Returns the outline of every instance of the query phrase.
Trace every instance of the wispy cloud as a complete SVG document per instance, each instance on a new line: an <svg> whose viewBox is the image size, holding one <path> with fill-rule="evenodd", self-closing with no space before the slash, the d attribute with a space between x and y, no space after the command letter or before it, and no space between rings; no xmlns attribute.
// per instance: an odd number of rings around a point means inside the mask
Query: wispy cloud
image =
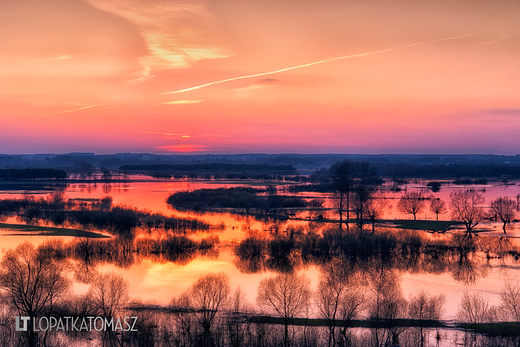
<svg viewBox="0 0 520 347"><path fill-rule="evenodd" d="M173 101L163 102L163 104L172 105L177 105L194 104L199 103L203 101L204 100L177 100Z"/></svg>
<svg viewBox="0 0 520 347"><path fill-rule="evenodd" d="M144 63L140 57L139 61L143 67L143 69L128 76L133 78L129 80L126 82L132 84L137 84L142 83L154 77L154 76L151 72L151 68Z"/></svg>
<svg viewBox="0 0 520 347"><path fill-rule="evenodd" d="M179 138L228 138L232 136L224 135L209 134L195 135L191 135L184 133L177 133L163 132L151 131L131 130L127 130L123 131L117 130L119 131L104 131L107 132L119 132L117 133L126 132L133 132L146 134L157 135Z"/></svg>
<svg viewBox="0 0 520 347"><path fill-rule="evenodd" d="M59 56L54 58L49 59L50 61L54 61L65 60L73 59L73 56L71 55L61 55L63 56Z"/></svg>
<svg viewBox="0 0 520 347"><path fill-rule="evenodd" d="M335 57L276 70L234 77L211 82L187 88L171 91L159 93L156 95L180 94L200 89L214 85L222 84L233 81L260 77L272 75L294 70L305 68L336 61L370 56L401 49L410 48L416 46L432 43L454 40L476 35L478 33L472 33L461 35L448 37L444 38L425 41L399 46L368 52ZM115 104L124 102L129 100L118 101L118 102L102 104L91 105L73 109L61 111L40 116L40 117L75 112L83 110ZM203 100L178 100L176 101L164 102L164 104L173 104L171 105L197 103ZM273 78L265 78L264 80L277 80Z"/></svg>
<svg viewBox="0 0 520 347"><path fill-rule="evenodd" d="M415 46L451 40L459 39L475 35L478 33L470 33L472 34L467 34L455 36L432 40L418 42L410 44L393 47L374 51L368 52L335 57L308 63L266 72L264 72L246 75L215 81L191 87L167 92L160 93L157 95L174 94L183 93L192 91L215 85L221 84L234 81L272 75L294 70L315 66L336 61L356 58L376 55L396 50L414 47Z"/></svg>
<svg viewBox="0 0 520 347"><path fill-rule="evenodd" d="M230 51L222 47L211 38L214 34L211 29L217 25L216 21L203 5L193 2L177 3L170 1L157 1L145 2L138 0L87 0L92 6L117 15L125 19L134 25L146 44L149 55L140 57L139 62L144 69L136 73L137 77L128 82L133 83L141 83L153 77L152 71L187 67L198 60L221 58L231 55ZM204 22L204 26L199 25Z"/></svg>
<svg viewBox="0 0 520 347"><path fill-rule="evenodd" d="M266 79L261 79L260 82L263 83L278 83L279 81L278 79L272 78L264 78Z"/></svg>
<svg viewBox="0 0 520 347"><path fill-rule="evenodd" d="M168 136L172 136L188 138L191 136L185 134L179 133L169 133L163 132L145 131L138 131L132 130L135 132L137 132L149 134L154 134Z"/></svg>
<svg viewBox="0 0 520 347"><path fill-rule="evenodd" d="M505 115L520 116L520 109L516 108L498 108L494 109L488 109L482 110L482 113L490 113L494 114Z"/></svg>

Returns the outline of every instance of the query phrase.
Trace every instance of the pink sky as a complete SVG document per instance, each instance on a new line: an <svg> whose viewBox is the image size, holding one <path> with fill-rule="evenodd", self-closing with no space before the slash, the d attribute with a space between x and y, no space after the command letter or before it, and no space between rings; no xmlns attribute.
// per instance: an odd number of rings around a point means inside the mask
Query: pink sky
<svg viewBox="0 0 520 347"><path fill-rule="evenodd" d="M0 153L28 153L85 151L101 153L131 152L178 153L242 153L246 152L349 153L481 153L520 154L520 5L519 1L429 0L314 1L230 0L181 1L163 0L7 0L0 3Z"/></svg>

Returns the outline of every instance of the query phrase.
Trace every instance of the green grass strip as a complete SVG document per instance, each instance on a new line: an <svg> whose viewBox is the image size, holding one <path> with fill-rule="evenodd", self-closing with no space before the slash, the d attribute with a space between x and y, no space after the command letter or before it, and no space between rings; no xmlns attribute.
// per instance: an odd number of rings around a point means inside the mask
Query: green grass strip
<svg viewBox="0 0 520 347"><path fill-rule="evenodd" d="M16 224L12 224L0 223L0 229L2 229L17 232L19 233L7 235L9 236L22 235L27 235L23 233L32 233L29 235L46 236L71 236L75 237L98 238L108 238L110 237L98 233L76 229L65 228L49 227L40 226L34 225Z"/></svg>

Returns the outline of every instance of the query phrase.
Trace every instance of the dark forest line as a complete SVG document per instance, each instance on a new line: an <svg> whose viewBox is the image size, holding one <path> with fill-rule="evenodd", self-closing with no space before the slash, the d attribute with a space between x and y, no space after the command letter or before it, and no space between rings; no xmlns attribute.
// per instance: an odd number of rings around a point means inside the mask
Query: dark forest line
<svg viewBox="0 0 520 347"><path fill-rule="evenodd" d="M145 153L122 153L103 155L91 153L69 153L60 154L0 155L0 168L10 169L31 168L62 169L68 173L93 172L106 168L112 171L127 169L136 169L154 171L172 170L186 172L206 172L221 173L225 171L232 172L262 172L269 171L278 173L298 171L300 175L308 175L317 170L330 167L333 163L344 160L371 163L383 177L413 177L436 178L449 177L453 178L468 177L474 178L491 177L520 177L520 155L450 155L444 154L434 155L388 154L372 155L350 154L242 154L220 155L213 154L201 155L161 155Z"/></svg>
<svg viewBox="0 0 520 347"><path fill-rule="evenodd" d="M78 201L67 199L63 192L54 192L47 197L35 198L31 196L20 199L0 199L0 217L9 217L14 216L23 222L29 224L40 223L61 226L79 225L83 228L109 232L114 235L134 238L137 229L153 230L158 229L168 232L183 234L218 228L207 223L193 218L178 218L148 211L143 211L126 206L112 205L112 198L108 196L98 200L90 201Z"/></svg>

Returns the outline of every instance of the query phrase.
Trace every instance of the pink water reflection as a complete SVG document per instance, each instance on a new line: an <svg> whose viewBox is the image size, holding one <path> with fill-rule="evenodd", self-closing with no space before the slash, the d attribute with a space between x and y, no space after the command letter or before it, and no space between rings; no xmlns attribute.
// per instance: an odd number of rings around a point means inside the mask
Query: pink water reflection
<svg viewBox="0 0 520 347"><path fill-rule="evenodd" d="M235 267L233 250L227 249L221 251L217 258L201 256L184 265L169 262L157 263L147 259L133 265L127 269L122 269L112 265L103 265L98 269L103 272L113 271L124 276L130 282L130 293L132 297L165 304L191 286L197 278L210 272L225 272L230 278L233 289L239 285L246 291L249 300L254 303L259 282L264 278L275 274L268 271L255 274L243 274ZM229 187L240 185L235 183L196 181L158 181L154 182L135 182L127 186L114 185L108 195L112 196L114 204L122 204L168 215L199 218L214 224L225 223L225 231L216 233L224 241L239 241L245 238L248 233L265 230L267 226L251 218L239 218L228 213L200 214L170 210L165 201L170 194L177 191L206 188ZM520 267L514 262L504 268L497 259L494 265L485 276L480 278L472 285L467 285L454 279L449 272L437 275L405 272L401 274L401 287L406 298L423 288L434 295L444 293L447 298L445 319L454 319L464 290L485 292L489 296L492 304L498 304L498 294L505 280L520 281ZM443 187L440 192L432 194L448 202L451 191L471 188L479 190L486 189L483 193L487 203L500 196L508 196L513 198L520 193L520 186L487 185L485 186L453 186ZM101 183L88 189L74 184L65 191L68 198L101 198L107 194ZM25 241L38 245L52 238L42 236L1 236L0 253L4 253L6 249L15 247ZM314 265L303 270L311 279L315 289L319 279L319 271ZM395 207L385 214L386 219L411 219L411 215L403 215ZM426 194L431 194L425 187L425 182L407 184L406 189L424 189ZM393 199L392 204L396 204L402 193L387 193L388 197ZM423 215L417 218L433 219L436 217L427 208ZM499 224L486 224L490 228L497 228L496 236L502 236ZM23 196L20 194L0 194L0 198ZM509 235L520 236L519 229L508 230ZM76 285L75 292L85 292L86 286ZM67 242L72 237L52 237ZM324 195L306 194L315 197L324 197ZM440 219L449 219L447 214Z"/></svg>

